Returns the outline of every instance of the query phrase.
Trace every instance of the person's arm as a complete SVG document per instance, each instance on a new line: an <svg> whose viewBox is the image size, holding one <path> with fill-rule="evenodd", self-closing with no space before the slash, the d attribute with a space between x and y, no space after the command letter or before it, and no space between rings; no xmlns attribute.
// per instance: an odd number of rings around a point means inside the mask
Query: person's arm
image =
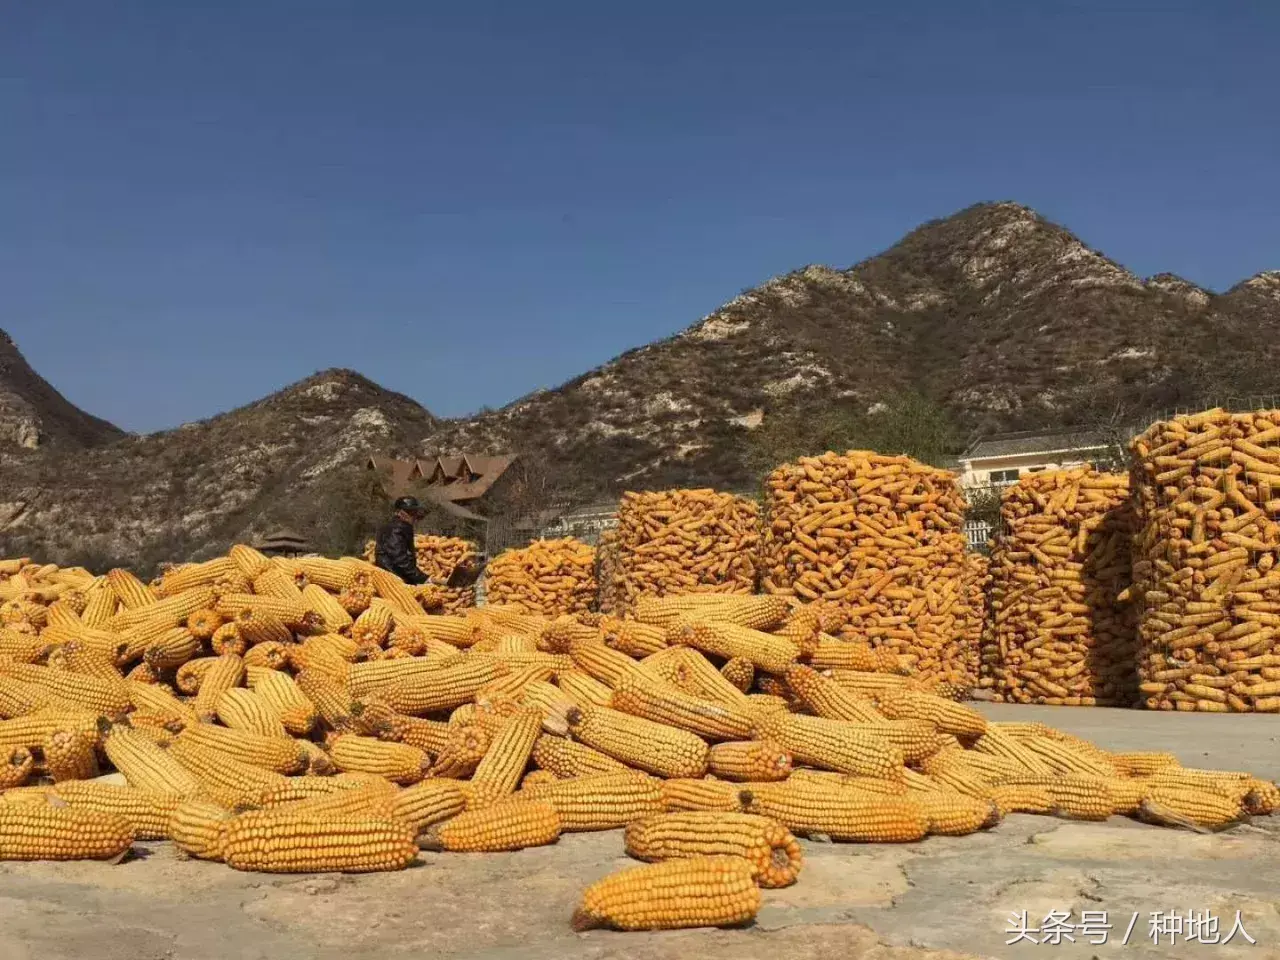
<svg viewBox="0 0 1280 960"><path fill-rule="evenodd" d="M417 567L413 539L412 529L397 525L388 533L385 547L389 568L406 583L412 585L420 585L428 582L428 577Z"/></svg>

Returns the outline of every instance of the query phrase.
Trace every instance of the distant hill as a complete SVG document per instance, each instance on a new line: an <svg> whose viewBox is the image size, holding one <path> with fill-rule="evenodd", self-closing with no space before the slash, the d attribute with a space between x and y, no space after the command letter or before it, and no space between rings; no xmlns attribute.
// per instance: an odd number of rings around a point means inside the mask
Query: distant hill
<svg viewBox="0 0 1280 960"><path fill-rule="evenodd" d="M677 336L633 350L564 384L471 419L446 420L350 371L327 371L242 409L159 435L132 438L72 407L28 368L6 337L0 345L0 390L7 407L31 412L0 417L0 445L28 445L32 428L49 439L16 457L0 458L0 554L26 550L51 559L203 556L276 521L328 536L349 505L363 455L517 451L584 500L612 496L624 489L680 485L751 486L751 432L778 415L807 416L839 403L873 413L903 394L920 394L945 410L964 433L1089 424L1118 414L1128 418L1207 397L1280 393L1280 270L1259 274L1219 295L1168 273L1143 280L1031 210L1009 202L976 206L917 228L888 250L845 270L810 265L743 293Z"/></svg>

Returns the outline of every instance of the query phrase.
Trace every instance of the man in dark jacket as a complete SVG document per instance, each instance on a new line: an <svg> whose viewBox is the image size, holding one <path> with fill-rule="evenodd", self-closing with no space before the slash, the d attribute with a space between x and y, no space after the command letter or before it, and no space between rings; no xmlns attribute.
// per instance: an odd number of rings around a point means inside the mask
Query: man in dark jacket
<svg viewBox="0 0 1280 960"><path fill-rule="evenodd" d="M430 578L418 568L414 543L414 524L425 516L426 510L415 497L405 496L394 500L395 515L377 532L375 552L375 565L397 575L407 584L418 585L431 583Z"/></svg>

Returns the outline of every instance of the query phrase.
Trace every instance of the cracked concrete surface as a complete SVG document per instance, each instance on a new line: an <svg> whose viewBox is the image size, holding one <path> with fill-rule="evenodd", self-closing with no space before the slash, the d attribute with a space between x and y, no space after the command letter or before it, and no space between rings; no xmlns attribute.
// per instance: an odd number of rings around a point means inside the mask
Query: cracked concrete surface
<svg viewBox="0 0 1280 960"><path fill-rule="evenodd" d="M167 843L144 844L138 858L115 866L97 863L0 865L0 960L80 958L111 960L341 958L345 960L411 955L492 960L596 960L620 956L648 960L696 956L701 960L766 960L841 957L875 960L940 960L967 957L1162 957L1280 958L1280 817L1263 819L1217 835L1199 835L1144 826L1119 817L1100 825L1013 815L991 832L963 838L936 837L912 846L805 843L806 863L797 886L766 892L757 922L746 929L681 931L654 934L572 933L567 921L585 884L633 863L622 855L621 832L565 836L556 846L502 855L423 854L421 864L401 873L365 876L267 876L236 873L220 865L180 859ZM1137 712L996 706L982 708L997 718L1041 719L1119 749L1169 749L1189 764L1244 769L1273 778L1280 776L1280 719L1265 717L1158 715ZM1051 910L1107 910L1115 927L1108 944L1006 945L1008 917L1024 909L1034 923ZM1239 909L1255 947L1238 937L1229 945L1152 944L1146 927L1151 910L1213 910L1228 925ZM1127 947L1118 943L1133 912L1140 916Z"/></svg>

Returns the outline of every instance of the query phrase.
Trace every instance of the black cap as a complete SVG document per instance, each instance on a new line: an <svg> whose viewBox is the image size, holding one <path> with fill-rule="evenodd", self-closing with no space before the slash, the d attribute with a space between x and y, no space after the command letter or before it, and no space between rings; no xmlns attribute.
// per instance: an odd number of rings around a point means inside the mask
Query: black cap
<svg viewBox="0 0 1280 960"><path fill-rule="evenodd" d="M412 496L404 496L396 499L393 506L396 511L402 511L420 515L425 513L425 509L418 499Z"/></svg>

